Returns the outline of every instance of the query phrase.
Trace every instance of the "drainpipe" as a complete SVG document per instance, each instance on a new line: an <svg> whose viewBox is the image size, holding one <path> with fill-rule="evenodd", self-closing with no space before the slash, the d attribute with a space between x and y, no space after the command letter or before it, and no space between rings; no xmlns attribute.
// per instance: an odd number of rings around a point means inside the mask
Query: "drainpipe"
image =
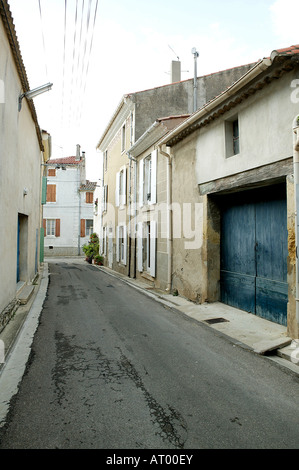
<svg viewBox="0 0 299 470"><path fill-rule="evenodd" d="M167 250L168 252L168 270L167 291L170 292L172 284L172 212L171 208L172 200L172 163L170 154L167 153L162 150L162 145L158 145L158 149L159 153L167 158L167 204L168 230Z"/></svg>
<svg viewBox="0 0 299 470"><path fill-rule="evenodd" d="M298 215L299 205L299 115L297 115L293 122L293 165L294 175L295 197L295 228L296 250L296 312L297 332L297 336L299 336L298 332L299 324L299 276L298 249L299 237L298 228L299 219Z"/></svg>
<svg viewBox="0 0 299 470"><path fill-rule="evenodd" d="M134 235L135 244L134 265L134 270L133 277L136 278L136 224L137 206L136 201L137 203L137 163L136 159L131 156L129 152L126 153L129 159L129 260L128 277L132 276L131 275L131 241L132 237L131 222L131 198L132 194L131 175L131 171L132 160L135 164L134 173L134 189L133 187L134 195L134 231L133 229Z"/></svg>

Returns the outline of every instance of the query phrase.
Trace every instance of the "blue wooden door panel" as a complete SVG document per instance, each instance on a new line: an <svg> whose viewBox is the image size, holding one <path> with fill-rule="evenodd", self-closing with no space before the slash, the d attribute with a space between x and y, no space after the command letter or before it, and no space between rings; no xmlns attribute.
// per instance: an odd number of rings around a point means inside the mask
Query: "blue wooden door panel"
<svg viewBox="0 0 299 470"><path fill-rule="evenodd" d="M226 271L251 275L255 275L256 271L255 258L255 209L253 204L244 204L230 207L224 210L222 221L222 239L221 262L222 267Z"/></svg>
<svg viewBox="0 0 299 470"><path fill-rule="evenodd" d="M287 229L287 213L285 200L274 200L258 203L256 206L256 248L257 276L285 282L287 282L287 260L288 252Z"/></svg>
<svg viewBox="0 0 299 470"><path fill-rule="evenodd" d="M240 309L245 310L252 313L255 313L255 276L251 276L239 273L235 273L221 270L221 301L224 303Z"/></svg>
<svg viewBox="0 0 299 470"><path fill-rule="evenodd" d="M288 296L287 273L288 240L287 231L287 213L285 191L285 187L275 187L271 191L251 192L238 196L237 203L230 198L222 211L221 244L221 301L227 304L258 315L269 320L285 325L287 321L287 308Z"/></svg>
<svg viewBox="0 0 299 470"><path fill-rule="evenodd" d="M287 313L288 291L288 285L282 282L256 277L256 315L266 319L287 326Z"/></svg>

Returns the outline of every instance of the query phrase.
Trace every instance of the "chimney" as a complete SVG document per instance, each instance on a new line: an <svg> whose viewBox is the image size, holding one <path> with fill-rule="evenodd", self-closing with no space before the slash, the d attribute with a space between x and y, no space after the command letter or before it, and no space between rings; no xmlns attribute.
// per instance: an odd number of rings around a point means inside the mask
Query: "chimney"
<svg viewBox="0 0 299 470"><path fill-rule="evenodd" d="M81 157L80 154L80 146L81 145L77 144L76 149L76 161L79 161Z"/></svg>
<svg viewBox="0 0 299 470"><path fill-rule="evenodd" d="M171 64L171 83L177 82L181 81L181 62L179 61L172 61Z"/></svg>

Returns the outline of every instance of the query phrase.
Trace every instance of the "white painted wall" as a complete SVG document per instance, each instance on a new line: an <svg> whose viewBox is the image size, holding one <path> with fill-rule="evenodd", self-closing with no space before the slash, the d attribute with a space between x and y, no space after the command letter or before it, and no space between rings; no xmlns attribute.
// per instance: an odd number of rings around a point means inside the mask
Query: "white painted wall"
<svg viewBox="0 0 299 470"><path fill-rule="evenodd" d="M296 78L294 73L289 73L280 79L272 82L254 95L213 123L205 127L198 135L196 154L196 166L197 180L199 184L241 172L291 157L293 153L292 146L292 123L295 116L298 112L298 104L291 100L291 95L294 90L291 86L292 81ZM231 118L238 113L240 138L240 154L226 158L225 151L225 120Z"/></svg>
<svg viewBox="0 0 299 470"><path fill-rule="evenodd" d="M80 223L81 219L88 219L93 220L93 204L86 204L86 192L79 192L82 179L79 165L64 165L65 170L56 168L56 176L47 176L47 185L56 184L56 202L48 202L44 206L44 211L43 215L44 219L60 219L60 236L45 236L45 256L60 255L75 255L82 254L82 246L89 241L89 236L81 237ZM55 169L55 165L47 167ZM53 249L48 248L53 246Z"/></svg>

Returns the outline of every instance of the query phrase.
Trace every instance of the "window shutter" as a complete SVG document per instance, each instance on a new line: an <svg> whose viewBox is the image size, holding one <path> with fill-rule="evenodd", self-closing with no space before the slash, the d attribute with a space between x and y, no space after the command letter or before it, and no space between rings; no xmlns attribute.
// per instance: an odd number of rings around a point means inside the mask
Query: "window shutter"
<svg viewBox="0 0 299 470"><path fill-rule="evenodd" d="M104 188L104 211L107 211L107 207L108 195L108 185L105 185Z"/></svg>
<svg viewBox="0 0 299 470"><path fill-rule="evenodd" d="M50 176L55 177L56 175L56 169L48 169L48 176Z"/></svg>
<svg viewBox="0 0 299 470"><path fill-rule="evenodd" d="M120 181L120 172L117 172L116 177L116 183L115 200L115 206L118 207L119 207L120 202L119 197Z"/></svg>
<svg viewBox="0 0 299 470"><path fill-rule="evenodd" d="M80 230L80 235L81 237L85 237L85 219L81 219Z"/></svg>
<svg viewBox="0 0 299 470"><path fill-rule="evenodd" d="M124 167L123 170L123 189L122 200L122 204L126 205L126 179L127 181L126 172L126 167Z"/></svg>
<svg viewBox="0 0 299 470"><path fill-rule="evenodd" d="M93 203L93 193L91 192L86 192L86 203Z"/></svg>
<svg viewBox="0 0 299 470"><path fill-rule="evenodd" d="M119 245L120 241L119 238L119 226L117 226L116 229L116 261L119 262L120 258L120 254Z"/></svg>
<svg viewBox="0 0 299 470"><path fill-rule="evenodd" d="M47 187L47 202L56 202L56 185L48 184Z"/></svg>
<svg viewBox="0 0 299 470"><path fill-rule="evenodd" d="M156 243L157 229L157 225L156 221L151 221L150 224L150 275L153 277L157 276L156 275Z"/></svg>
<svg viewBox="0 0 299 470"><path fill-rule="evenodd" d="M47 200L47 177L43 177L42 180L42 195L41 204L46 204Z"/></svg>
<svg viewBox="0 0 299 470"><path fill-rule="evenodd" d="M151 197L150 204L155 204L157 201L157 150L154 150L151 155Z"/></svg>
<svg viewBox="0 0 299 470"><path fill-rule="evenodd" d="M143 198L144 188L143 190L144 182L144 161L142 158L139 163L139 206L142 207L144 203Z"/></svg>
<svg viewBox="0 0 299 470"><path fill-rule="evenodd" d="M43 227L45 235L46 235L46 219L43 219Z"/></svg>
<svg viewBox="0 0 299 470"><path fill-rule="evenodd" d="M56 237L60 237L60 219L56 219L55 230L55 235Z"/></svg>
<svg viewBox="0 0 299 470"><path fill-rule="evenodd" d="M139 272L143 272L143 224L142 222L138 222L137 227L137 268Z"/></svg>

